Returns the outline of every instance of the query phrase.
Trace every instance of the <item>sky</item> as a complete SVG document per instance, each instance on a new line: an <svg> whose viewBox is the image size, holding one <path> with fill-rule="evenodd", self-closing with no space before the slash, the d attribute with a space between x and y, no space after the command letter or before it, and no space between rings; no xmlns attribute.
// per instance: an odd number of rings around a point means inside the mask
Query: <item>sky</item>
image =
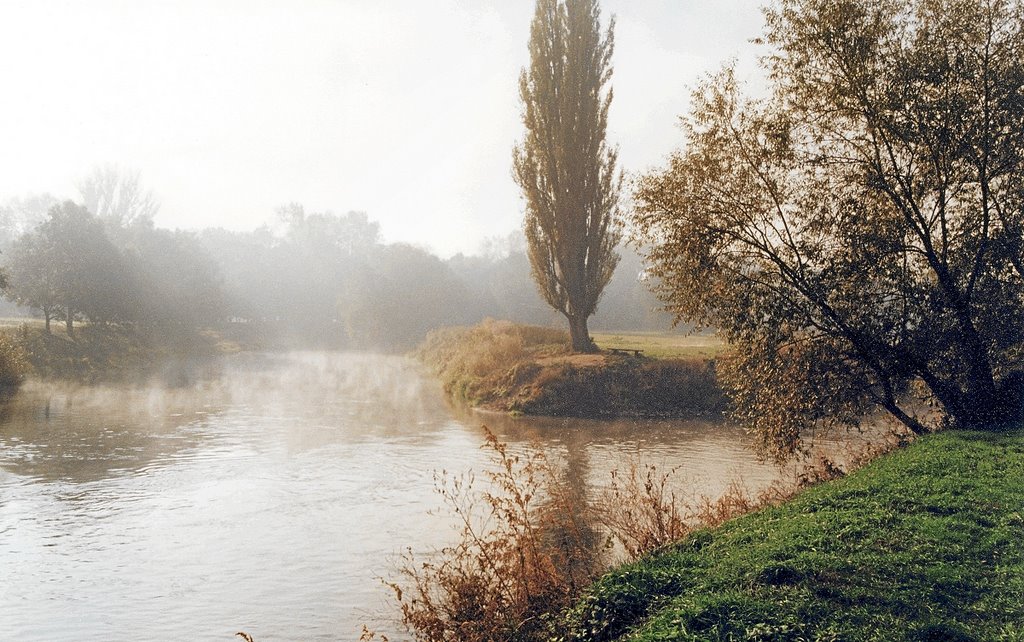
<svg viewBox="0 0 1024 642"><path fill-rule="evenodd" d="M485 239L505 236L522 226L523 204L510 170L513 145L523 137L517 79L528 60L528 32L534 4L529 0L0 0L0 200L40 193L75 199L77 182L97 167L111 165L136 173L162 204L156 223L167 228L249 230L275 221L275 208L295 201L310 211L362 211L380 223L385 242L411 242L445 256L477 253ZM608 140L620 148L620 165L629 175L659 167L683 141L677 120L688 108L690 93L706 75L735 59L741 76L756 82L758 47L750 42L762 32L761 4L754 0L603 0L603 18L616 17L613 88Z"/></svg>

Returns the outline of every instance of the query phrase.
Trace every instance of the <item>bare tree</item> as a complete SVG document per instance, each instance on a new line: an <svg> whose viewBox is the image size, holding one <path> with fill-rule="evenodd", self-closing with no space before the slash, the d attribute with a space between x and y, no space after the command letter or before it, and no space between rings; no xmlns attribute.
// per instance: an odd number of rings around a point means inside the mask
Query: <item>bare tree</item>
<svg viewBox="0 0 1024 642"><path fill-rule="evenodd" d="M520 90L526 134L522 144L515 147L513 172L526 200L525 230L533 276L544 299L568 319L573 349L584 353L596 350L586 325L594 310L617 264L618 256L614 251L620 237L618 202L622 175L616 172L617 150L608 147L605 141L608 111L612 97L610 86L614 18L602 36L597 0L538 0L531 28L529 68L521 71Z"/></svg>
<svg viewBox="0 0 1024 642"><path fill-rule="evenodd" d="M142 190L139 171L123 172L115 166L108 165L96 168L77 185L85 207L109 226L115 229L125 229L135 223L151 222L160 207L159 202L150 190Z"/></svg>

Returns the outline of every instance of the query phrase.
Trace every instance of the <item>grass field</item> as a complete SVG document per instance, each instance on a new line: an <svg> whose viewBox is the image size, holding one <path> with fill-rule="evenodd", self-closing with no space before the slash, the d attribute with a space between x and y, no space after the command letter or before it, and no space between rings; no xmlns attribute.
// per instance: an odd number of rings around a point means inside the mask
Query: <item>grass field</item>
<svg viewBox="0 0 1024 642"><path fill-rule="evenodd" d="M683 358L696 358L713 359L727 347L716 335L688 335L676 333L636 332L592 332L592 338L601 349L642 350L645 356L658 359Z"/></svg>
<svg viewBox="0 0 1024 642"><path fill-rule="evenodd" d="M41 319L26 317L0 317L0 328L19 327L23 325L27 325L31 328L44 327L44 321ZM52 324L52 328L63 324L63 322L53 321Z"/></svg>
<svg viewBox="0 0 1024 642"><path fill-rule="evenodd" d="M560 641L746 640L896 641L1024 641L1024 431L1006 434L946 432L928 436L840 480L812 488L791 501L726 523L718 529L697 531L668 550L613 571L598 582L568 614Z"/></svg>

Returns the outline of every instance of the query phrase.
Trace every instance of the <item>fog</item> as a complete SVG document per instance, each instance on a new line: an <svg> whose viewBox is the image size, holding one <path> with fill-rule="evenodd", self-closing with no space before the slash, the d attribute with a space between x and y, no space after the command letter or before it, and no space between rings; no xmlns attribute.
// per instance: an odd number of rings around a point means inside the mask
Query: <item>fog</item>
<svg viewBox="0 0 1024 642"><path fill-rule="evenodd" d="M95 166L113 163L138 170L163 203L155 221L160 227L197 230L209 226L246 231L274 222L274 208L292 201L304 202L311 211L364 211L380 222L385 241L423 244L443 258L476 252L484 238L507 235L520 227L522 210L509 170L512 145L523 132L517 95L519 70L526 64L531 3L502 0L372 1L267 0L205 2L14 0L4 3L0 28L0 56L15 63L0 68L0 82L11 99L0 108L0 200L48 191L60 199L77 198L77 183ZM617 17L614 87L609 140L621 146L623 167L636 172L661 163L681 140L675 119L686 110L690 89L732 55L750 68L760 51L748 42L760 33L759 4L743 0L636 3L616 0L603 3L604 15Z"/></svg>
<svg viewBox="0 0 1024 642"><path fill-rule="evenodd" d="M392 575L394 556L410 545L424 551L451 543L455 517L445 512L433 484L435 473L487 470L480 416L447 407L436 383L403 357L330 352L280 352L272 354L244 353L170 374L171 384L158 378L128 386L29 383L0 415L0 563L6 572L0 587L0 629L16 640L98 640L144 638L227 640L242 629L259 639L356 640L364 623L401 640L381 577ZM738 427L700 422L655 421L638 430L636 423L494 417L494 429L516 454L541 446L582 495L594 493L624 461L624 453L683 468L690 492L716 492L738 475L756 489L778 477L776 468L756 461Z"/></svg>
<svg viewBox="0 0 1024 642"><path fill-rule="evenodd" d="M309 212L299 203L277 209L277 224L242 233L214 227L197 232L171 231L154 224L158 203L140 184L138 175L104 167L83 181L82 205L45 196L11 199L0 206L0 261L8 276L6 316L36 315L66 322L68 301L73 301L73 320L119 325L183 338L205 329L234 331L264 347L352 349L386 351L409 351L433 328L476 323L488 317L542 325L560 325L562 318L541 299L532 278L521 232L489 240L478 254L441 259L420 246L383 242L379 223L363 212ZM593 329L667 330L672 324L642 278L642 261L633 249L623 245L621 261L592 322Z"/></svg>

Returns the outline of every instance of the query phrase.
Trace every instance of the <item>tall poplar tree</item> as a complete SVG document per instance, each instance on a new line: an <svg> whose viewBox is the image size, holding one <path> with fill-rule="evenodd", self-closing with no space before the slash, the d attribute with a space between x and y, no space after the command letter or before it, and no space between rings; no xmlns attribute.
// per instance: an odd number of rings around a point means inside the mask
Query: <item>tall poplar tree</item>
<svg viewBox="0 0 1024 642"><path fill-rule="evenodd" d="M533 276L544 299L567 318L574 351L597 351L586 325L619 260L615 251L620 235L618 202L622 176L616 171L617 149L608 147L605 140L608 110L613 96L610 86L614 18L602 35L599 6L595 0L538 0L531 28L529 67L521 72L520 91L526 136L514 151L513 173L527 203L524 225Z"/></svg>

